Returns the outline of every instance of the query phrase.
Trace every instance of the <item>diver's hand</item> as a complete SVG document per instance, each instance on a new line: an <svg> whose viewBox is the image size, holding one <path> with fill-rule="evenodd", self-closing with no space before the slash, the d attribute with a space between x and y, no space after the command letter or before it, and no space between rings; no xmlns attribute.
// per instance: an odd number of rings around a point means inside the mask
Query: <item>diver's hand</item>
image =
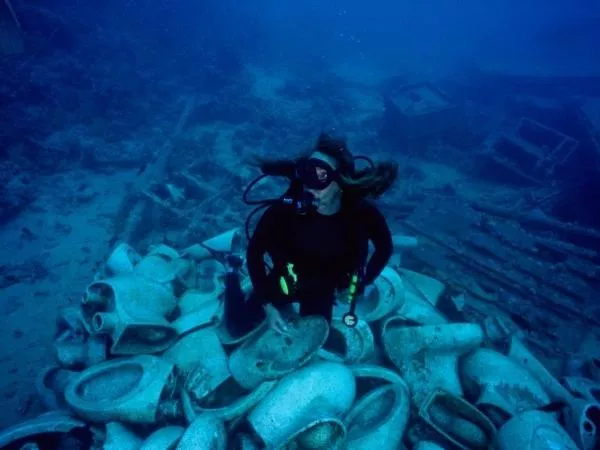
<svg viewBox="0 0 600 450"><path fill-rule="evenodd" d="M284 334L289 334L289 328L286 322L281 315L281 313L272 305L269 304L265 306L265 311L269 327L275 331Z"/></svg>

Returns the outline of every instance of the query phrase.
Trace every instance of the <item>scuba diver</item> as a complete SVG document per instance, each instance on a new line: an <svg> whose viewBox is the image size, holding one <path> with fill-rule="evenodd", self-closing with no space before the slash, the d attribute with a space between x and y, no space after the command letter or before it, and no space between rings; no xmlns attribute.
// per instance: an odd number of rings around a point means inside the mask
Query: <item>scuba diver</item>
<svg viewBox="0 0 600 450"><path fill-rule="evenodd" d="M375 164L367 157L353 157L345 142L322 133L308 154L289 160L259 160L255 162L264 174L249 185L244 195L246 204L257 204L267 208L249 239L246 254L247 269L253 288L247 301L240 287L239 270L243 262L241 258L234 256L229 258L230 270L226 277L224 316L226 325L232 333L240 335L249 331L266 318L270 327L284 333L288 330L282 312L293 303L299 303L300 316L319 315L331 323L334 305L340 302L348 304L348 312L342 317L347 326L356 326L355 307L366 287L376 279L389 261L393 250L391 232L382 214L369 199L378 198L391 187L397 178L398 168L396 163L390 162ZM272 200L249 201L246 196L254 184L265 176L283 176L290 180L289 188L281 198ZM370 166L359 170L355 162L360 159L366 160ZM373 252L369 258L369 241L373 246ZM265 262L266 255L270 258L271 267Z"/></svg>

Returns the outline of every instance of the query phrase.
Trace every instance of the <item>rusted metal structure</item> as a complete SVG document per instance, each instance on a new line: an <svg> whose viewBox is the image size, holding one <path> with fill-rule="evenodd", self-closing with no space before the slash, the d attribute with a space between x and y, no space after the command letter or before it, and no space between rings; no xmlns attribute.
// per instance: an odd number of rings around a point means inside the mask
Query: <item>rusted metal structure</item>
<svg viewBox="0 0 600 450"><path fill-rule="evenodd" d="M518 181L535 185L543 185L551 182L554 178L556 168L566 163L580 144L577 140L557 130L542 124L532 119L523 117L512 133L501 133L489 136L483 151L478 155L487 163L493 165L495 170L501 170Z"/></svg>

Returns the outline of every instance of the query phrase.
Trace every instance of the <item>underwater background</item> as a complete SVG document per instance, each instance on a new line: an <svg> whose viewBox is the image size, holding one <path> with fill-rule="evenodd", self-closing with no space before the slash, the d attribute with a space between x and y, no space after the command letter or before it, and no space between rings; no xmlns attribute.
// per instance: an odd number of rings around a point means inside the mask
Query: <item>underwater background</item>
<svg viewBox="0 0 600 450"><path fill-rule="evenodd" d="M126 242L142 254L152 245L164 244L180 250L244 224L252 208L242 203L242 191L259 174L247 163L253 155L291 157L312 146L321 130L346 137L353 153L400 163L399 183L378 202L394 234L417 236L418 247L402 256L402 267L442 281L452 320L480 321L487 316L499 316L523 333L529 346L557 377L565 375L565 362L584 347L594 349L600 328L600 2L590 0L388 1L287 2L263 0L249 2L105 0L101 2L4 0L0 20L0 336L0 429L37 416L48 408L39 396L39 373L56 362L57 316L64 307L76 306L118 242ZM276 198L282 187L274 184L260 194Z"/></svg>

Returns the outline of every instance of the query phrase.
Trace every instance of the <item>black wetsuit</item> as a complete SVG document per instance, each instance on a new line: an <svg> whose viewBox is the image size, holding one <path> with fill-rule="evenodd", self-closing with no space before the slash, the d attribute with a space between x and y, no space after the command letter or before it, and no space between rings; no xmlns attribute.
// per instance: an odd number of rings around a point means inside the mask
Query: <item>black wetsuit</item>
<svg viewBox="0 0 600 450"><path fill-rule="evenodd" d="M391 234L385 219L378 209L370 202L362 200L351 204L344 204L338 213L328 216L314 212L301 216L291 208L284 206L271 206L262 216L248 245L246 258L249 273L253 286L253 291L247 303L246 321L255 314L257 307L269 302L275 306L299 301L301 315L321 315L331 321L336 289L344 289L349 286L351 274L362 270L361 284L362 288L375 280L388 262L393 251ZM297 279L297 290L291 295L284 295L279 284L280 276L285 273L287 263L292 263ZM264 259L268 253L273 263L273 269L268 271ZM369 240L374 245L374 251L368 262Z"/></svg>

